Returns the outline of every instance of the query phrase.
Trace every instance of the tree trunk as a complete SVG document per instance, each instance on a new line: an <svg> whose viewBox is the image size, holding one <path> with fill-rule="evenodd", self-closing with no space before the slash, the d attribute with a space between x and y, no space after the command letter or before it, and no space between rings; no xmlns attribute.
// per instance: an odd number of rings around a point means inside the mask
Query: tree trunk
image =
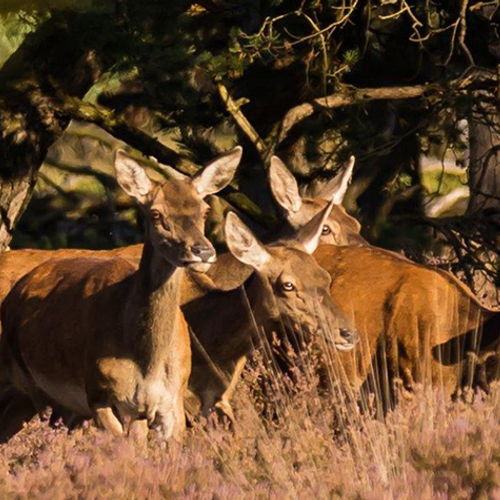
<svg viewBox="0 0 500 500"><path fill-rule="evenodd" d="M473 107L469 120L469 139L470 155L469 172L470 200L468 210L470 214L478 214L482 213L500 219L500 149L500 118L497 107L491 104L484 99L478 101Z"/></svg>
<svg viewBox="0 0 500 500"><path fill-rule="evenodd" d="M104 30L112 21L101 16L78 13L65 13L53 17L27 38L18 50L5 64L0 72L0 251L7 249L12 237L13 230L31 197L36 181L38 171L44 160L50 146L61 136L69 121L67 117L59 114L55 105L58 92L82 98L112 61L111 57L102 58L102 50L106 42L105 37L92 35L93 30Z"/></svg>

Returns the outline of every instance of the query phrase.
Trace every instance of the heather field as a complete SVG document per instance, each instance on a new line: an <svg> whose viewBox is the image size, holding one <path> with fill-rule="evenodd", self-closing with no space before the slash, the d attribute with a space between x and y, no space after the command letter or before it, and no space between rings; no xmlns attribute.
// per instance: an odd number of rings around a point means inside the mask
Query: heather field
<svg viewBox="0 0 500 500"><path fill-rule="evenodd" d="M361 413L346 394L319 389L318 380L309 370L291 372L290 377L274 376L264 382L261 368L247 371L235 402L237 421L232 430L222 422L211 420L196 423L189 429L184 444L163 444L152 436L146 448L138 446L131 438L115 438L88 425L69 433L64 426L50 427L46 421L36 419L7 444L0 447L0 498L74 499L191 498L221 499L248 498L361 498L365 499L406 498L500 498L500 391L495 386L489 395L479 394L453 402L437 389L419 389L413 394L402 394L399 406L383 420L375 418L369 409Z"/></svg>
<svg viewBox="0 0 500 500"><path fill-rule="evenodd" d="M0 0L0 500L312 499L411 500L500 499L500 0ZM23 417L40 412L22 427Z"/></svg>

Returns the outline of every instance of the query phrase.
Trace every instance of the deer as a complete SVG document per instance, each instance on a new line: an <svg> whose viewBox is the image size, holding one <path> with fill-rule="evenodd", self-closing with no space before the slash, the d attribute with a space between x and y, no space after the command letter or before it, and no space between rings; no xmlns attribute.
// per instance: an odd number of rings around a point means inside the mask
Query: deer
<svg viewBox="0 0 500 500"><path fill-rule="evenodd" d="M333 200L310 220L293 236L265 245L232 213L228 214L225 226L226 241L230 252L219 256L217 265L210 269L206 276L218 284L217 288L201 281L206 277L197 277L197 283L190 284L183 311L193 333L193 368L189 382L188 413L192 416L200 412L205 415L212 410L234 422L231 399L248 358L264 342L270 342L274 333L283 342L298 337L306 342L319 335L335 349L344 352L353 349L359 338L357 331L329 295L330 278L312 256L320 241L323 226L334 206Z"/></svg>
<svg viewBox="0 0 500 500"><path fill-rule="evenodd" d="M500 312L483 306L472 292L451 273L415 263L396 253L369 245L357 237L356 230L346 238L336 236L335 228L325 226L323 230L330 235L330 240L324 237L313 258L332 276L330 294L359 332L361 340L350 353L337 352L340 363L339 377L357 391L367 382L368 376L383 394L386 406L392 407L390 381L401 384L410 391L419 383L437 384L448 393L457 393L461 386L475 384L485 389L489 380L498 377L496 351L500 333ZM318 210L319 202L301 198L296 181L284 164L275 158L271 163L269 174L271 190L287 221L296 231L302 221L297 215L306 203L313 212Z"/></svg>
<svg viewBox="0 0 500 500"><path fill-rule="evenodd" d="M294 231L306 224L319 210L323 208L333 199L334 205L326 221L320 240L322 244L349 245L355 246L368 244L360 234L361 227L358 221L347 213L342 205L353 171L355 159L352 155L347 164L341 168L338 174L324 186L314 191L311 196L302 198L295 179L284 164L277 156L272 156L269 172L271 185L273 189L273 194L280 207L288 225L282 232L281 236L288 234L293 235ZM88 257L107 259L120 256L134 264L139 264L143 247L142 243L108 250L65 249L55 250L21 249L0 253L0 304L20 278L39 265L49 260L56 260L74 257Z"/></svg>
<svg viewBox="0 0 500 500"><path fill-rule="evenodd" d="M146 219L145 239L138 267L116 253L107 259L86 255L45 261L24 275L14 286L2 305L2 336L1 340L2 370L7 369L9 386L29 396L35 409L43 408L47 400L76 415L93 418L97 425L116 435L132 434L144 439L151 428L157 429L162 439L181 439L185 428L184 397L191 369L191 353L188 327L180 308L180 295L185 269L205 273L216 260L216 252L203 231L209 207L204 198L219 191L229 184L241 159L242 149L238 148L214 161L192 178L180 180L171 179L161 184L152 181L141 166L122 150L117 151L114 165L118 183L125 192L136 200ZM8 411L2 417L2 440L17 431L21 422L12 422ZM26 419L26 411L20 411L20 420Z"/></svg>
<svg viewBox="0 0 500 500"><path fill-rule="evenodd" d="M300 195L299 187L295 178L279 157L272 155L268 171L269 183L272 194L290 230L295 231L301 227L332 200L334 204L330 217L326 221L322 233L321 244L328 244L340 246L367 246L368 242L361 236L361 226L357 219L347 213L342 205L352 176L355 163L355 157L351 156L348 161L331 180L324 185L311 190L304 197Z"/></svg>
<svg viewBox="0 0 500 500"><path fill-rule="evenodd" d="M231 331L235 329L229 318L217 328L213 327L209 335L202 319L197 321L197 309L205 307L204 304L216 302L225 294L225 300L234 303L235 297L240 297L241 293L238 289L244 286L245 282L250 276L251 266L245 266L229 252L220 256L209 272L209 279L200 280L202 275L186 273L181 293L181 303L190 323L196 323L195 332L199 333L204 344L213 344L212 338L222 342L219 331ZM142 245L134 245L129 247L115 249L111 251L65 250L56 251L26 250L11 251L0 255L0 266L6 269L4 289L0 281L0 302L20 277L37 265L48 260L56 260L73 256L85 256L91 253L93 257L106 259L121 256L136 266L142 250ZM233 381L230 387L235 387L238 377L229 371L229 375L220 376L221 370L216 366L236 364L240 373L243 368L249 352L235 360L230 358L222 362L210 346L195 343L193 358L201 363L202 368L194 370L195 373L207 371L205 364L212 367L207 378L212 386L219 387L219 394L210 396L192 396L191 400L196 402L195 406L191 405L190 417L194 417L200 409L205 414L213 408L234 420L227 393L224 397L226 380ZM340 207L349 179L352 174L353 158L347 167L343 169L337 178L329 184L317 200L311 199L303 205L312 219L313 214L308 205L316 204L320 209L324 209L328 215L324 218L323 225L331 223L337 233L343 226L332 217L353 219L347 229L359 230L359 224ZM250 339L249 326L254 324L254 320L248 317L248 311L240 302L241 318L246 317L246 321L239 321L237 338ZM20 412L29 416L33 412L30 402L17 399L7 398L8 404L12 405L12 412ZM288 246L295 240L303 239L307 231L307 215L302 215L303 228L299 237L292 231L287 232ZM349 341L350 331L354 332L337 307L336 316L346 324L343 333ZM331 236L322 229L316 244ZM353 333L350 341L353 346L357 339L357 333ZM261 315L259 319L260 323L266 323L265 315ZM214 361L207 362L207 350ZM313 261L309 265L312 269L317 267ZM329 195L331 207L325 201ZM210 318L211 314L207 312L205 317ZM0 399L0 411L3 406ZM315 224L311 220L310 227ZM264 293L268 288L258 293ZM275 300L269 297L268 301Z"/></svg>
<svg viewBox="0 0 500 500"><path fill-rule="evenodd" d="M207 415L212 411L235 422L231 399L248 357L256 347L262 345L262 328L268 341L275 332L279 335L290 333L307 338L319 334L336 349L344 351L353 349L360 336L327 293L330 280L326 272L317 265L311 254L320 242L323 226L334 206L333 200L294 235L264 246L233 212L228 214L225 226L226 239L230 252L219 255L217 261L205 275L192 273L185 276L181 293L183 314L192 331L193 370L189 379L185 405L187 413L192 420L199 414Z"/></svg>
<svg viewBox="0 0 500 500"><path fill-rule="evenodd" d="M355 218L348 214L342 205L352 175L355 159L352 155L348 163L342 167L337 175L322 187L315 190L307 197L301 197L296 180L284 164L277 156L272 156L269 172L270 182L274 197L280 207L288 226L282 233L292 233L307 223L319 210L323 208L333 199L334 205L330 214L326 221L321 237L321 243L350 246L369 245L360 234L361 226ZM0 253L0 304L18 280L37 266L49 260L56 260L70 257L87 256L106 259L117 256L121 256L133 263L139 262L143 247L142 243L108 250L65 249L57 250L22 249Z"/></svg>

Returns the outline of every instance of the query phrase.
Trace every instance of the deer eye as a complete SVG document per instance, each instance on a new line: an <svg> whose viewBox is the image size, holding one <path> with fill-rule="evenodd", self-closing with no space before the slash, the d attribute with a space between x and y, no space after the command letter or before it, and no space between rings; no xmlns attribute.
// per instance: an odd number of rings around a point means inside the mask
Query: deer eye
<svg viewBox="0 0 500 500"><path fill-rule="evenodd" d="M151 216L154 221L159 221L161 219L161 215L159 211L157 210L152 210L151 212Z"/></svg>
<svg viewBox="0 0 500 500"><path fill-rule="evenodd" d="M281 285L282 290L286 292L290 292L295 290L295 288L294 284L288 281L284 282Z"/></svg>
<svg viewBox="0 0 500 500"><path fill-rule="evenodd" d="M325 225L324 225L322 229L322 233L320 234L324 235L328 235L332 232L329 226Z"/></svg>

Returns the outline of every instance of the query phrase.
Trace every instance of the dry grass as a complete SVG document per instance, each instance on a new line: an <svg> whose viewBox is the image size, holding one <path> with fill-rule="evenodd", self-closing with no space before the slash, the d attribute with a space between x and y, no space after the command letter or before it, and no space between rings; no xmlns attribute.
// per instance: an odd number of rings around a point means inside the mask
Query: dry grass
<svg viewBox="0 0 500 500"><path fill-rule="evenodd" d="M35 420L6 445L0 447L0 498L80 499L183 498L231 499L238 498L364 498L368 499L405 498L500 498L500 390L495 387L490 395L477 394L472 402L453 402L441 395L439 390L422 389L413 395L403 397L397 410L388 415L385 422L373 418L369 412L360 413L357 406L337 390L324 390L309 355L295 359L296 368L287 376L278 375L258 359L247 372L235 403L238 420L233 432L220 423L200 422L190 429L183 445L171 444L168 448L152 436L147 449L138 449L131 440L114 438L89 426L69 434L65 428L50 428L46 422Z"/></svg>

